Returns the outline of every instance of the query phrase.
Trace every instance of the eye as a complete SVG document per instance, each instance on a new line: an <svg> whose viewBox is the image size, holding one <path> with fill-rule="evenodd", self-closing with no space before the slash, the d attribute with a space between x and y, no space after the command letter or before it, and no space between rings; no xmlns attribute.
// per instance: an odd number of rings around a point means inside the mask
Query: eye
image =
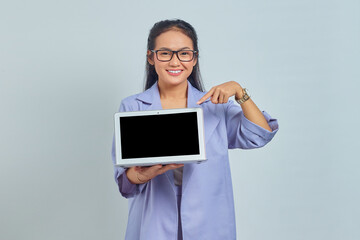
<svg viewBox="0 0 360 240"><path fill-rule="evenodd" d="M158 51L158 54L162 56L166 56L171 55L171 52L167 51Z"/></svg>
<svg viewBox="0 0 360 240"><path fill-rule="evenodd" d="M191 52L189 51L183 51L179 52L181 54L179 55L185 56L190 55Z"/></svg>

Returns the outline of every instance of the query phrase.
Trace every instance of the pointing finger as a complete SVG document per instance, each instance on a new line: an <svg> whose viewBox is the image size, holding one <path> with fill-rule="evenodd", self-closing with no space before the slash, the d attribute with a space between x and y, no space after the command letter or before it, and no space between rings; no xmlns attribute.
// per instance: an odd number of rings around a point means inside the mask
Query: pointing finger
<svg viewBox="0 0 360 240"><path fill-rule="evenodd" d="M218 89L217 88L211 98L211 102L215 104L219 103L219 97L221 97L220 94L220 90Z"/></svg>
<svg viewBox="0 0 360 240"><path fill-rule="evenodd" d="M205 101L205 100L211 96L212 96L213 93L215 89L213 88L203 96L197 103L199 105Z"/></svg>

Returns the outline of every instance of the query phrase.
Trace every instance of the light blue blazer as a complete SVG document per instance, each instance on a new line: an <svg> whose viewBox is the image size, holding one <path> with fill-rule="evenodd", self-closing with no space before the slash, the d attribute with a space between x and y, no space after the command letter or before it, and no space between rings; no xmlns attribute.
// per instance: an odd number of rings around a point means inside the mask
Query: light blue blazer
<svg viewBox="0 0 360 240"><path fill-rule="evenodd" d="M236 232L232 184L228 153L228 149L238 148L247 149L262 147L270 141L278 130L278 124L276 119L272 119L265 111L263 113L273 132L268 131L254 124L245 118L239 105L230 101L225 104L213 104L209 99L200 105L195 104L205 93L197 90L188 82L188 98L187 106L190 108L203 107L204 118L205 138L207 161L200 164L193 163L185 164L183 171L183 179L181 205L181 216L183 236L183 240L229 240L236 239ZM177 240L178 221L177 200L173 172L169 171L156 177L145 184L135 185L126 189L122 175L126 169L115 167L115 179L123 196L129 199L129 211L126 240ZM142 93L125 98L121 103L120 111L156 110L162 109L157 83ZM112 156L115 163L114 146Z"/></svg>

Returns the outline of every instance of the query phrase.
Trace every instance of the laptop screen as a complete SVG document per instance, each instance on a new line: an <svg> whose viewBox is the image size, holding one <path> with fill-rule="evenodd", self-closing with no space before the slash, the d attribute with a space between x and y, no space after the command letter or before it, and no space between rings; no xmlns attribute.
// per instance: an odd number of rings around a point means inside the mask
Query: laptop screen
<svg viewBox="0 0 360 240"><path fill-rule="evenodd" d="M197 118L196 112L186 112L184 113L165 114L145 116L128 116L120 117L121 143L122 159L136 158L157 157L167 156L190 155L195 155L200 153L199 144Z"/></svg>

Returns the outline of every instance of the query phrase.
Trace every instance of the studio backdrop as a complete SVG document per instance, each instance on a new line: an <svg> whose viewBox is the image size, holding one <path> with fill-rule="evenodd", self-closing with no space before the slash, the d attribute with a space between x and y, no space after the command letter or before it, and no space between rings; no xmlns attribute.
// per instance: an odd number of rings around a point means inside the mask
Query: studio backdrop
<svg viewBox="0 0 360 240"><path fill-rule="evenodd" d="M191 23L198 32L200 51L200 67L206 89L228 81L236 81L251 91L252 97L259 107L279 120L280 129L273 141L263 148L249 151L230 150L238 239L259 240L319 240L349 240L360 239L360 185L358 109L360 34L359 1L292 0L218 1L133 1L95 0L91 1L15 0L0 2L0 191L0 239L12 240L31 239L43 240L84 239L124 239L127 222L127 200L121 197L113 178L113 170L110 153L113 134L113 115L118 109L121 99L143 91L146 54L147 36L152 25L159 20L179 18Z"/></svg>

